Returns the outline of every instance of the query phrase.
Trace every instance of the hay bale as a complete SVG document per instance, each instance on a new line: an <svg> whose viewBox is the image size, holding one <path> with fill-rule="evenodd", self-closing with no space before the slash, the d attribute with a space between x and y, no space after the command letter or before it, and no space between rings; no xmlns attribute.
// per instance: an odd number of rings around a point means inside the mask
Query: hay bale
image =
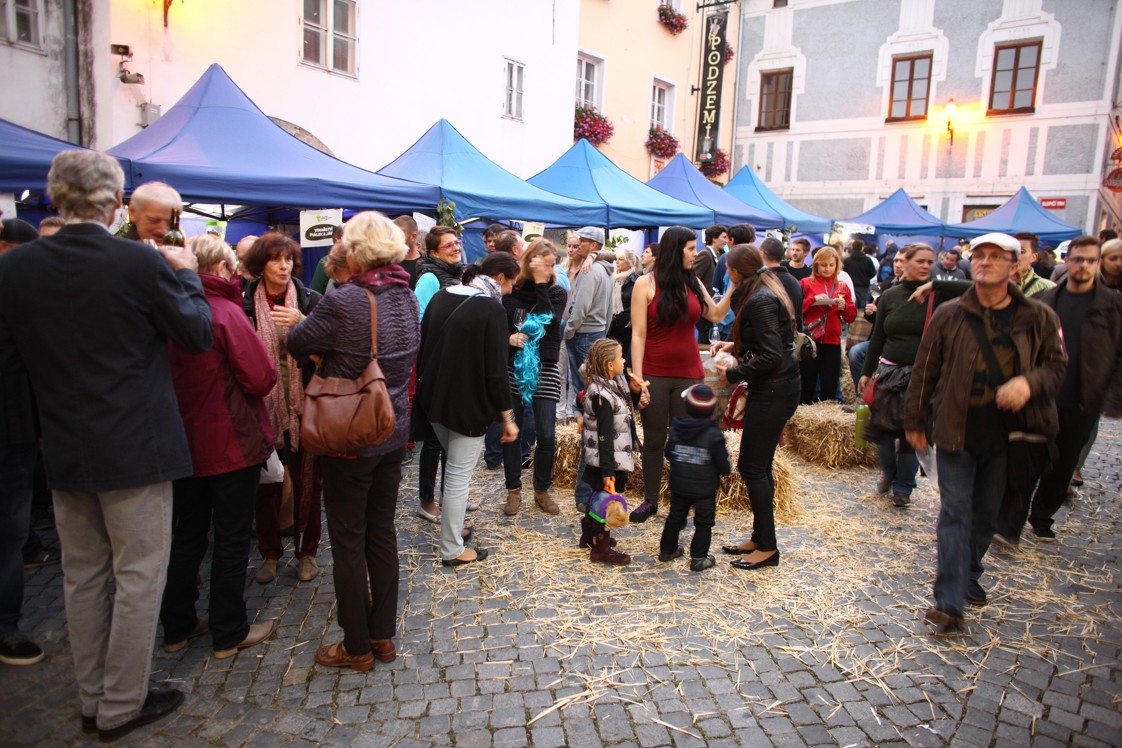
<svg viewBox="0 0 1122 748"><path fill-rule="evenodd" d="M745 485L736 469L741 437L741 431L730 431L725 434L732 472L723 478L717 497L718 512L752 510ZM556 431L557 452L554 463L553 483L556 487L571 488L575 486L576 469L579 457L579 439L575 422L558 424ZM798 512L790 457L782 449L777 451L774 463L775 493L774 502L775 512L778 517L787 518L795 516ZM641 498L643 491L642 452L635 454L636 467L629 475L625 496ZM660 489L660 504L665 507L669 506L668 467L664 464L662 483Z"/></svg>
<svg viewBox="0 0 1122 748"><path fill-rule="evenodd" d="M784 439L786 448L804 460L831 469L846 467L875 467L877 463L876 449L871 444L861 451L854 446L855 414L845 412L835 403L823 403L800 406L786 426Z"/></svg>

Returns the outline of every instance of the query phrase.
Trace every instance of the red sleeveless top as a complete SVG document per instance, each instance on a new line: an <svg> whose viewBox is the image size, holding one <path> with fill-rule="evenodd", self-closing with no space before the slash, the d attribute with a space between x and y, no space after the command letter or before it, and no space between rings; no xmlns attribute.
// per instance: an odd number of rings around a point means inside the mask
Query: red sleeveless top
<svg viewBox="0 0 1122 748"><path fill-rule="evenodd" d="M661 326L656 320L657 304L661 290L656 282L654 295L647 308L647 331L643 367L643 375L689 378L700 380L704 379L698 344L695 335L695 329L702 312L701 302L693 292L687 289L687 314L685 319L670 327Z"/></svg>

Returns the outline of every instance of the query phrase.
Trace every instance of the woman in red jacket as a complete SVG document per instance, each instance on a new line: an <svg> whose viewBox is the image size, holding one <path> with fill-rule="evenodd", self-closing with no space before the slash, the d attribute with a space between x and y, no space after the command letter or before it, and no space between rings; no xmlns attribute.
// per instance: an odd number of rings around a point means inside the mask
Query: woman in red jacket
<svg viewBox="0 0 1122 748"><path fill-rule="evenodd" d="M173 534L166 583L160 616L164 629L164 651L176 652L186 648L189 639L207 632L208 618L196 616L195 605L199 596L199 569L208 545L208 532L213 524L214 546L211 571L209 625L215 658L226 658L267 638L275 630L276 620L248 623L244 594L256 495L261 467L273 451L273 434L263 400L277 382L276 368L244 312L239 284L231 281L237 262L233 251L216 235L199 235L187 242L198 258L198 271L211 311L214 343L208 352L190 355L173 342L168 342L171 372L192 458L194 475L173 482Z"/></svg>
<svg viewBox="0 0 1122 748"><path fill-rule="evenodd" d="M805 329L817 345L817 357L801 362L802 388L800 403L805 404L834 400L837 394L841 365L841 341L842 321L853 322L856 317L856 307L847 285L839 280L840 258L835 248L824 246L814 254L811 276L800 281L803 292L803 310Z"/></svg>

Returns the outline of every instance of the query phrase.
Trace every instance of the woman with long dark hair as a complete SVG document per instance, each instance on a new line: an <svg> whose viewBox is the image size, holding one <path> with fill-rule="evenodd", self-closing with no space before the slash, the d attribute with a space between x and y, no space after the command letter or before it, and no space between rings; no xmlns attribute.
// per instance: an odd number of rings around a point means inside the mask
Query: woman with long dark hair
<svg viewBox="0 0 1122 748"><path fill-rule="evenodd" d="M734 341L715 344L714 351L731 350L738 361L733 367L716 367L722 378L731 383L746 382L748 387L748 403L745 415L746 426L742 435L737 467L748 492L753 512L753 532L750 540L735 545L723 546L724 553L744 556L732 562L735 568L752 569L778 565L779 559L774 520L774 457L783 428L798 406L800 390L800 370L794 351L795 314L792 303L778 278L764 266L762 254L752 245L738 245L732 249L726 262L729 278L735 287L729 295L737 315L733 324Z"/></svg>
<svg viewBox="0 0 1122 748"><path fill-rule="evenodd" d="M444 566L457 566L485 559L487 550L464 548L464 521L471 477L478 460L489 425L499 419L503 424L502 443L517 441L519 430L513 412L508 373L508 351L511 341L501 297L510 293L520 270L516 260L505 252L494 252L464 271L461 284L441 290L431 300L422 321L415 409L433 431L424 438L436 438L447 454L442 509L440 555Z"/></svg>
<svg viewBox="0 0 1122 748"><path fill-rule="evenodd" d="M665 231L659 241L653 271L635 281L631 299L631 367L636 380L642 383L642 400L647 402L643 415L643 458L644 500L630 515L631 522L643 522L657 512L663 469L663 455L670 418L686 415L681 392L705 378L694 328L701 316L716 324L726 315L730 302L729 295L716 304L691 270L697 252L695 231L682 226L672 226Z"/></svg>

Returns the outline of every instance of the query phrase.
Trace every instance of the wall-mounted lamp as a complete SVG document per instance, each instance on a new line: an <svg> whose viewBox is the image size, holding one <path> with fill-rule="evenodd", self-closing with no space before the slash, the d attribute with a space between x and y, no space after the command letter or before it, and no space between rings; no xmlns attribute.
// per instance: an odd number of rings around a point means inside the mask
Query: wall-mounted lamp
<svg viewBox="0 0 1122 748"><path fill-rule="evenodd" d="M954 134L954 118L957 107L953 98L951 98L945 106L945 110L947 118L947 123L946 127L949 138L949 146L953 146Z"/></svg>

